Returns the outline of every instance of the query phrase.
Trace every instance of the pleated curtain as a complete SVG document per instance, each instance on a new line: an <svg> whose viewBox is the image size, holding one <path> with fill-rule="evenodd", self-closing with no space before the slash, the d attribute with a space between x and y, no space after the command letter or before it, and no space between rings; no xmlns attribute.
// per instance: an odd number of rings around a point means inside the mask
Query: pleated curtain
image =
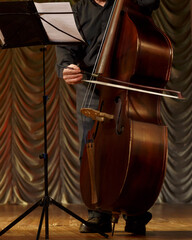
<svg viewBox="0 0 192 240"><path fill-rule="evenodd" d="M78 157L78 151L79 147L75 103L76 94L74 88L65 84L63 80L58 78L55 71L56 58L55 53L55 46L47 46L45 50L45 88L46 104L44 104L43 59L42 46L25 47L0 50L0 204L24 204L36 202L44 196L44 159L39 157L44 153L45 146L44 129L45 125L44 118L44 111L46 106L47 143L48 157L48 180L49 196L62 203L82 203L79 185L79 175L80 165ZM166 88L181 91L185 99L184 101L162 98L162 117L168 128L169 136L168 159L166 175L162 190L157 201L161 203L192 203L192 40L191 35L192 17L192 2L188 0L161 0L160 8L152 14L155 24L164 31L170 39L172 43L174 54L170 80Z"/></svg>

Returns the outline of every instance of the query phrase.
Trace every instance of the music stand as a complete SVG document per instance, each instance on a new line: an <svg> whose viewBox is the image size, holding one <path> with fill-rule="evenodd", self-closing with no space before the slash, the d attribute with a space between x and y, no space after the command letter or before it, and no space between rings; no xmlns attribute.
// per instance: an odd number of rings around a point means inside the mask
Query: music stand
<svg viewBox="0 0 192 240"><path fill-rule="evenodd" d="M0 15L0 41L2 49L12 48L28 46L39 45L58 44L55 42L51 42L45 30L41 21L41 18L35 6L33 1L21 1L17 2L1 2ZM81 222L91 227L103 236L107 238L109 236L98 229L94 227L88 222L83 219L76 214L59 203L50 197L48 193L48 164L47 141L47 129L46 112L46 108L47 98L45 88L45 47L42 48L43 56L43 76L44 94L43 98L44 110L44 153L39 156L40 158L44 159L44 197L38 201L31 207L17 218L0 232L0 236L1 236L20 221L34 210L39 206L43 207L37 234L36 239L39 239L40 234L44 217L45 215L45 238L49 240L49 213L48 209L50 204L53 204ZM69 33L63 32L66 34L74 38ZM83 41L75 37L76 41ZM61 45L61 42L57 43ZM65 45L68 42L64 42Z"/></svg>

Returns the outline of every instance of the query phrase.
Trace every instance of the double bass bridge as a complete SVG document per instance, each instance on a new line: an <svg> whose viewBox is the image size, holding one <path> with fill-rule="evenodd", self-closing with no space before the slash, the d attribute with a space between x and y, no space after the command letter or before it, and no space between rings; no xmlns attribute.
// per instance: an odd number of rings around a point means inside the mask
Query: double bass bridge
<svg viewBox="0 0 192 240"><path fill-rule="evenodd" d="M104 122L105 119L111 120L114 119L114 115L113 115L107 113L101 112L97 110L90 108L82 108L81 111L81 113L87 117L91 118L92 119L100 122Z"/></svg>

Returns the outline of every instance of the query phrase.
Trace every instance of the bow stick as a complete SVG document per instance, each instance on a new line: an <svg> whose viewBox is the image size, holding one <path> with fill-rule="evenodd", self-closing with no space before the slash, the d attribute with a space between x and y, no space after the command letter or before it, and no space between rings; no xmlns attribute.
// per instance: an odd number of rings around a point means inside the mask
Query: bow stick
<svg viewBox="0 0 192 240"><path fill-rule="evenodd" d="M177 99L184 100L183 96L182 96L181 92L178 91L161 88L151 87L138 84L136 84L128 82L124 82L116 79L105 77L102 76L102 74L92 73L87 72L82 70L80 73L84 74L91 75L91 76L102 80L92 80L84 79L81 81L85 82L111 87L133 91L145 93L159 96L172 98ZM157 92L159 91L162 91L174 94L174 95L162 93ZM74 70L74 69L70 67L66 67L69 69ZM103 81L103 80L110 81L113 83Z"/></svg>

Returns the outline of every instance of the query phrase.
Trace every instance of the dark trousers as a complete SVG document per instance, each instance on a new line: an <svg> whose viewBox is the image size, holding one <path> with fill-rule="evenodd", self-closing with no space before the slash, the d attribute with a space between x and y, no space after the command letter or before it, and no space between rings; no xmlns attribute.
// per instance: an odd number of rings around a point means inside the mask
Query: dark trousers
<svg viewBox="0 0 192 240"><path fill-rule="evenodd" d="M78 130L80 147L79 154L80 161L81 159L86 142L86 137L89 131L92 129L94 122L91 118L86 117L82 115L80 111L82 107L82 104L84 101L85 96L87 88L87 84L77 84L76 86L75 84L76 94L76 106L77 116ZM88 99L87 99L84 107L88 107L94 109L98 109L99 101L99 95L94 91L93 93L89 94ZM90 98L91 96L91 100L90 102Z"/></svg>

